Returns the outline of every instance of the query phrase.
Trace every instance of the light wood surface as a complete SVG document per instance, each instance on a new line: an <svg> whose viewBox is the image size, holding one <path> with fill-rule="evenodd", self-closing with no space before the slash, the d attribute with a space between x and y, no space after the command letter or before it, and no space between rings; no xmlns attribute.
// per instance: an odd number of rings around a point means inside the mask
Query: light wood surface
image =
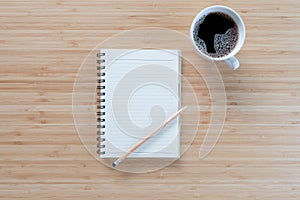
<svg viewBox="0 0 300 200"><path fill-rule="evenodd" d="M149 1L48 1L0 1L0 179L0 199L43 199L235 199L300 199L300 70L299 66L300 30L300 2L295 0L281 1L259 0L247 1ZM72 111L72 98L73 84L80 65L91 49L100 42L122 30L152 26L173 29L188 35L190 24L196 14L204 8L214 4L221 4L231 7L240 13L246 25L247 32L245 45L238 55L242 67L235 72L221 63L218 66L223 78L227 96L227 114L224 128L218 143L210 154L203 160L198 159L199 147L203 140L201 129L192 145L182 158L166 168L155 172L136 174L118 172L103 165L88 153L80 141L74 125ZM199 84L197 91L205 96L206 89ZM207 124L203 123L202 128L207 128ZM187 74L192 72L183 71Z"/></svg>

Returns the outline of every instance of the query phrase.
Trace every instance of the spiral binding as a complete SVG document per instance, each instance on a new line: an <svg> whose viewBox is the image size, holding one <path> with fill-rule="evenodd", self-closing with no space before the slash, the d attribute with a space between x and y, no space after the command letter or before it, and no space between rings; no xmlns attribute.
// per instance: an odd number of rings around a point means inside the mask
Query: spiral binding
<svg viewBox="0 0 300 200"><path fill-rule="evenodd" d="M105 63L104 55L105 57L105 53L97 53L97 63L99 64L97 67L97 153L101 155L105 154L105 149L104 151L105 145L105 72L101 71L105 69L104 61Z"/></svg>

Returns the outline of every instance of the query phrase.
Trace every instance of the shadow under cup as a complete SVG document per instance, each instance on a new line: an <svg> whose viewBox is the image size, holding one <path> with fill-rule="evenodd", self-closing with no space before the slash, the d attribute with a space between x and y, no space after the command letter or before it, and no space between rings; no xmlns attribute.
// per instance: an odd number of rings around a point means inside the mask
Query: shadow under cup
<svg viewBox="0 0 300 200"><path fill-rule="evenodd" d="M234 56L241 48L244 42L245 38L245 26L240 16L235 11L230 8L223 6L213 6L205 9L200 12L195 18L191 26L190 34L190 38L196 51L202 56L207 59L215 61L221 61L226 60Z"/></svg>

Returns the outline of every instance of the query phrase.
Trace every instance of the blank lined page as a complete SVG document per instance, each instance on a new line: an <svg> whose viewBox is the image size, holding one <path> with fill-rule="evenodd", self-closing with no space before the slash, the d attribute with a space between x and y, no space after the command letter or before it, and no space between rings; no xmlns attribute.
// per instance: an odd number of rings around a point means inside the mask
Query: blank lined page
<svg viewBox="0 0 300 200"><path fill-rule="evenodd" d="M103 158L117 157L127 151L138 142L162 124L167 119L179 109L180 103L180 54L178 50L135 50L113 49L101 49L100 52L106 54L100 58L106 61L102 64L106 67L102 72L105 73L105 89L101 92L105 92L105 130L105 141L101 143L105 148L105 154L100 156ZM178 157L180 153L179 142L180 127L179 118L176 118L163 129L155 136L149 140L129 156L134 157L167 157L171 158Z"/></svg>

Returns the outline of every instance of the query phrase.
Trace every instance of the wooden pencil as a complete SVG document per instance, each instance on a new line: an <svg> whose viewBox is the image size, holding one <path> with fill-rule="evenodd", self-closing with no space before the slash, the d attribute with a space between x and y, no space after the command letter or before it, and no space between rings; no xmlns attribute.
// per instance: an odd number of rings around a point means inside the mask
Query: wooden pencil
<svg viewBox="0 0 300 200"><path fill-rule="evenodd" d="M117 160L112 163L112 166L115 167L125 160L127 157L139 147L145 143L148 140L154 136L163 128L174 119L179 115L183 112L182 111L186 109L187 107L188 106L184 106L170 117L160 126L144 138L127 151L127 152L120 156Z"/></svg>

